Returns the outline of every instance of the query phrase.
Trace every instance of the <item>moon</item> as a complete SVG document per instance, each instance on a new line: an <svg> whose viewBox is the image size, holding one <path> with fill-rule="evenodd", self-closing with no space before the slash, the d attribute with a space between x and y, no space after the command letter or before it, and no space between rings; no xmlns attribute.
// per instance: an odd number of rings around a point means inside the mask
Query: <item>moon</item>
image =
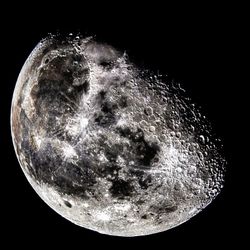
<svg viewBox="0 0 250 250"><path fill-rule="evenodd" d="M39 43L28 57L19 75L13 95L11 113L11 129L13 142L16 154L24 174L35 191L50 207L63 217L80 226L104 234L129 237L152 234L168 230L181 224L193 217L208 205L219 193L223 187L225 171L225 160L222 154L222 146L220 140L214 136L210 123L197 106L186 96L185 91L177 85L169 84L165 78L141 69L129 60L128 55L107 44L95 41L92 37L84 38L79 36L62 39L55 36L50 36Z"/></svg>

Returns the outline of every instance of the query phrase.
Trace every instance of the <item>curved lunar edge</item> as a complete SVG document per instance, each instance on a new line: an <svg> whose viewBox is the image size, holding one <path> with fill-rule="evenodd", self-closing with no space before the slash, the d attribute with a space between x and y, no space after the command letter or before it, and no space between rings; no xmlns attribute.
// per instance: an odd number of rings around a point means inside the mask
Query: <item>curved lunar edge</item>
<svg viewBox="0 0 250 250"><path fill-rule="evenodd" d="M11 120L12 137L16 153L21 166L29 182L42 199L59 214L77 225L106 234L121 236L135 236L151 234L167 230L188 220L199 212L211 202L222 189L224 177L225 161L221 154L221 141L214 138L209 123L196 106L183 94L183 90L165 82L162 77L141 70L129 61L128 56L108 45L97 42L92 38L82 38L78 37L61 39L52 36L41 41L32 52L23 66L17 81L12 101Z"/></svg>

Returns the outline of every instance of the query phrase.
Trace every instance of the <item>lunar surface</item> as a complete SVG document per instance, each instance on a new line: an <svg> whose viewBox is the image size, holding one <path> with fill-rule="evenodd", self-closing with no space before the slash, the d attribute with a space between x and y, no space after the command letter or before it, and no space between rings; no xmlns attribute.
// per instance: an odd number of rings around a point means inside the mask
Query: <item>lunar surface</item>
<svg viewBox="0 0 250 250"><path fill-rule="evenodd" d="M225 169L225 161L221 154L221 142L214 137L209 123L198 107L185 96L184 90L176 85L169 84L164 77L140 69L130 61L127 55L106 44L98 42L91 38L74 37L62 39L52 36L41 41L32 52L24 64L17 81L13 96L11 114L11 128L15 151L25 176L38 194L51 208L68 220L80 226L106 234L120 236L135 236L151 234L168 230L188 220L208 205L220 191L223 185Z"/></svg>

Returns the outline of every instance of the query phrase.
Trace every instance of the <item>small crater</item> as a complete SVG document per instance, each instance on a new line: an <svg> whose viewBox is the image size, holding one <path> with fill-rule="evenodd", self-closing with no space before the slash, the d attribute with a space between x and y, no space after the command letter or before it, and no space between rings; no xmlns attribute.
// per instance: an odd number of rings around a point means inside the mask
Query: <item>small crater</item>
<svg viewBox="0 0 250 250"><path fill-rule="evenodd" d="M144 113L149 116L151 116L153 113L153 111L151 107L148 107L144 109Z"/></svg>
<svg viewBox="0 0 250 250"><path fill-rule="evenodd" d="M140 217L143 219L147 219L148 218L147 214L145 214Z"/></svg>
<svg viewBox="0 0 250 250"><path fill-rule="evenodd" d="M64 201L64 203L67 207L71 208L72 206L72 204L70 202L66 201Z"/></svg>
<svg viewBox="0 0 250 250"><path fill-rule="evenodd" d="M206 141L204 136L202 135L199 136L199 141L201 144L205 144Z"/></svg>
<svg viewBox="0 0 250 250"><path fill-rule="evenodd" d="M159 161L159 157L157 156L155 156L153 160L154 163L158 163Z"/></svg>

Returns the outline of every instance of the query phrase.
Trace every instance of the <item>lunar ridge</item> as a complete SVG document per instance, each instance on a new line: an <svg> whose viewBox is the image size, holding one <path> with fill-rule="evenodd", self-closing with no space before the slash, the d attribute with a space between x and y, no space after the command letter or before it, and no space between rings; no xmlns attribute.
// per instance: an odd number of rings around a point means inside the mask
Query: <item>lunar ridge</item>
<svg viewBox="0 0 250 250"><path fill-rule="evenodd" d="M151 234L164 231L183 223L205 208L217 195L223 186L225 170L225 160L221 154L221 142L214 137L208 120L183 92L180 87L170 85L161 76L143 71L129 60L128 55L117 50L110 45L98 42L91 38L74 37L63 40L53 37L49 37L38 44L26 61L19 75L13 96L11 114L11 126L13 142L18 159L26 177L41 198L54 210L75 224L101 233L120 236L135 236Z"/></svg>

